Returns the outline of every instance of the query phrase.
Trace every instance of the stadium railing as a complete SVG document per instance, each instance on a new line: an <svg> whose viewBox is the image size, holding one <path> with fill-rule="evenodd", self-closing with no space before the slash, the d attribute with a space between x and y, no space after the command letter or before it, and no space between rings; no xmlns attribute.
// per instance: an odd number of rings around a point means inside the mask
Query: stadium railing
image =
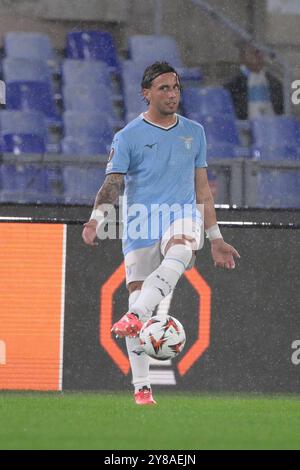
<svg viewBox="0 0 300 470"><path fill-rule="evenodd" d="M300 184L300 161L279 160L274 162L266 161L258 161L241 158L224 158L209 160L209 174L216 204L240 207L257 207L300 208L299 192ZM36 163L43 166L63 169L66 166L74 166L84 168L95 168L103 170L103 180L105 176L104 172L107 162L107 155L70 155L43 153L13 155L9 153L2 153L2 159L3 163L24 164ZM263 174L264 190L259 189L261 172ZM271 181L265 174L271 171ZM73 202L68 197L68 205ZM86 204L84 197L81 203ZM75 202L80 205L80 199ZM0 197L1 195L1 181L0 183ZM280 177L287 174L286 178Z"/></svg>

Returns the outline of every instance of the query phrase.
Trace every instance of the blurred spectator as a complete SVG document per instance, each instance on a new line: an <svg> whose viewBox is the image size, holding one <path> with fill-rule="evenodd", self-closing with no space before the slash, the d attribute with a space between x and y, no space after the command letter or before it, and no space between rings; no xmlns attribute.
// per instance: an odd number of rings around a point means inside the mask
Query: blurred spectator
<svg viewBox="0 0 300 470"><path fill-rule="evenodd" d="M240 72L224 85L230 92L232 96L236 113L238 119L250 119L262 116L270 116L283 114L284 110L283 89L281 84L277 79L264 69L264 56L263 52L256 48L250 43L243 43L240 47Z"/></svg>

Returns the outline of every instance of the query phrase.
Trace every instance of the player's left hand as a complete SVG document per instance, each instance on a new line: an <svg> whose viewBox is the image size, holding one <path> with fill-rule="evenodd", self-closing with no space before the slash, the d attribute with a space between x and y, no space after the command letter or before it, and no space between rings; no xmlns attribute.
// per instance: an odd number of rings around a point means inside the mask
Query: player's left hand
<svg viewBox="0 0 300 470"><path fill-rule="evenodd" d="M229 269L235 269L235 264L234 257L240 258L238 251L232 246L226 243L223 238L219 238L211 241L211 252L215 267L219 267Z"/></svg>

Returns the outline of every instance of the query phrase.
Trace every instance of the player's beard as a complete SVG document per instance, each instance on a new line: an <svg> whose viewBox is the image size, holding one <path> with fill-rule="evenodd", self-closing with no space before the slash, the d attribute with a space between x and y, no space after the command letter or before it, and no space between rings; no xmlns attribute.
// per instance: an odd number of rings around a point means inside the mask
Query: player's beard
<svg viewBox="0 0 300 470"><path fill-rule="evenodd" d="M167 105L162 109L160 109L161 114L166 116L170 116L175 114L177 112L179 104L178 103L174 103L174 106L172 108Z"/></svg>

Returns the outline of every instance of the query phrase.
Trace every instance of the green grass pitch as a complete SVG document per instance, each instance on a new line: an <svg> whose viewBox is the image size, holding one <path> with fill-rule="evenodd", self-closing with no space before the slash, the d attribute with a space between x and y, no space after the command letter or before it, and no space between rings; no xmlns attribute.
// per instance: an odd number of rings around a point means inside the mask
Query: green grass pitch
<svg viewBox="0 0 300 470"><path fill-rule="evenodd" d="M157 406L141 407L134 404L131 394L75 393L42 393L0 392L0 450L20 449L67 449L144 450L261 449L300 449L300 397L216 396L156 392Z"/></svg>

